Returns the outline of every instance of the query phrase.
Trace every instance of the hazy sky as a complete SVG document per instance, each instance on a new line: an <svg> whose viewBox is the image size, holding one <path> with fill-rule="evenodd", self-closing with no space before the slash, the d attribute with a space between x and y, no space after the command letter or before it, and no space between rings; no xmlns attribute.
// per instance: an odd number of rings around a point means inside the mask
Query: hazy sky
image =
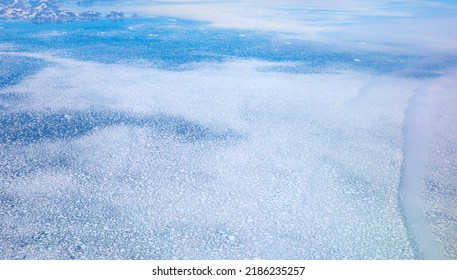
<svg viewBox="0 0 457 280"><path fill-rule="evenodd" d="M272 0L199 1L180 0L146 1L119 1L116 6L128 13L136 12L143 16L169 16L207 21L214 27L249 29L282 32L294 37L309 40L315 40L365 48L397 51L418 52L439 51L454 52L457 45L457 11L457 5L451 1L384 1L374 0L364 1L354 0L342 1L332 0L328 1ZM106 10L113 9L112 5L100 5L97 9Z"/></svg>

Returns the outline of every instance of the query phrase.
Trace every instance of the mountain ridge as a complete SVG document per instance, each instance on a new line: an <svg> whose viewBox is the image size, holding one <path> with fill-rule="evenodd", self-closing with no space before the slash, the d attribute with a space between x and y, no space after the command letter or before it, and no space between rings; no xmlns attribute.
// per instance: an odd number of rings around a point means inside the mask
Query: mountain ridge
<svg viewBox="0 0 457 280"><path fill-rule="evenodd" d="M103 15L101 13L94 11L86 11L81 13L77 13L69 10L59 8L59 2L55 0L34 0L30 1L26 0L0 0L0 19L13 20L30 20L35 23L39 24L46 23L62 23L74 21L85 21L89 20L92 21L100 19ZM124 19L124 13L121 12L112 11L105 17L115 21Z"/></svg>

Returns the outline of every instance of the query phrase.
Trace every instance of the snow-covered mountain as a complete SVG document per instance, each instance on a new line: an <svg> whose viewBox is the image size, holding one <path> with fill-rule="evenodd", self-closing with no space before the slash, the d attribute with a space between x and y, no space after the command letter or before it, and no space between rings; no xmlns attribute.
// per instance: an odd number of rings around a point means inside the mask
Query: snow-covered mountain
<svg viewBox="0 0 457 280"><path fill-rule="evenodd" d="M34 0L30 1L26 0L0 0L0 19L21 20L30 20L36 23L61 22L68 22L78 20L96 20L102 17L100 13L93 11L87 11L79 14L68 10L63 10L58 7L58 2L54 0ZM113 11L105 17L115 20L120 20L124 18L123 12L117 12Z"/></svg>
<svg viewBox="0 0 457 280"><path fill-rule="evenodd" d="M1 0L0 3L0 16L1 18L14 19L20 19L29 18L30 14L30 12L28 8L24 5L23 1L17 0Z"/></svg>

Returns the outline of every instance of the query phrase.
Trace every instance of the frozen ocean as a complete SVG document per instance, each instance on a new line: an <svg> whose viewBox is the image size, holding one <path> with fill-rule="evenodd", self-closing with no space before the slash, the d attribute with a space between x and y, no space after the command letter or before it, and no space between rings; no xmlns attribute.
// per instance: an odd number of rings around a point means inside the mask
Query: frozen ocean
<svg viewBox="0 0 457 280"><path fill-rule="evenodd" d="M457 3L453 1L348 0L344 1L291 0L209 1L166 0L158 1L104 1L0 0L0 259L415 259L457 259L457 27ZM31 5L67 12L57 18L49 12L18 11ZM98 19L88 18L98 12Z"/></svg>

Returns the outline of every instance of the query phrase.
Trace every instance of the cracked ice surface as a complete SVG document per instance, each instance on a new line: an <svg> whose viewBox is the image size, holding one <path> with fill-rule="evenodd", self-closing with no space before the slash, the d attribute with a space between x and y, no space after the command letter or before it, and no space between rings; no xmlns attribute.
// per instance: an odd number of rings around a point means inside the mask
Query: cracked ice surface
<svg viewBox="0 0 457 280"><path fill-rule="evenodd" d="M240 61L217 66L209 65L185 73L62 61L57 66L49 67L7 90L20 95L32 94L4 117L19 118L19 112L27 112L31 121L18 120L13 129L33 131L43 122L53 122L49 127L63 130L46 137L37 132L35 141L28 143L2 141L3 183L2 196L10 202L3 206L3 233L5 256L33 258L324 258L405 258L412 257L398 211L396 198L401 160L401 114L404 106L390 106L373 112L355 101L346 109L346 103L358 98L360 91L370 80L370 76L354 73L306 75L258 72L254 61ZM139 119L148 119L159 113L184 116L215 134L234 130L237 137L199 139L187 142L173 130L159 129L167 125L167 119L158 128L139 121L117 120L118 115L109 112L125 112ZM364 89L370 101L382 94L384 98L399 91L412 92L418 82L384 78L384 88ZM106 116L98 117L90 108L102 109ZM57 121L38 112L61 116ZM79 129L80 134L70 135L72 129ZM322 84L321 80L333 80L332 84ZM200 133L191 129L188 134Z"/></svg>
<svg viewBox="0 0 457 280"><path fill-rule="evenodd" d="M330 47L246 30L202 29L200 22L143 22L97 23L103 33L83 22L41 30L23 23L5 23L6 30L17 37L2 37L7 44L0 54L0 259L15 259L371 259L452 258L457 257L455 171L456 130L452 122L455 118L455 55L411 55L358 51L336 51ZM99 53L79 42L88 38L99 48ZM166 24L157 31L155 24Z"/></svg>

